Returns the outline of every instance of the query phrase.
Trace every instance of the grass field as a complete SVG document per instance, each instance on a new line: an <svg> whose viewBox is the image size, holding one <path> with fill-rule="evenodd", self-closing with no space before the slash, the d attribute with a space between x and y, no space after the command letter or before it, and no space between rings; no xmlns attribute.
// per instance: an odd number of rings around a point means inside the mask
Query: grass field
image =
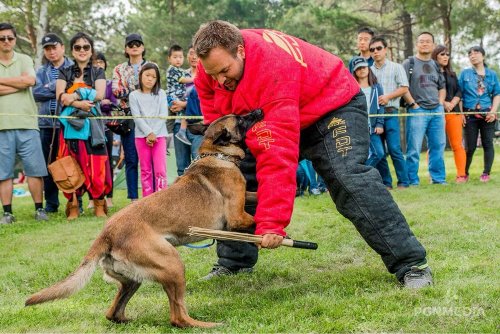
<svg viewBox="0 0 500 334"><path fill-rule="evenodd" d="M298 198L288 233L296 239L314 241L320 245L317 251L291 249L283 247L276 250L262 250L254 273L203 281L198 280L209 271L215 259L215 247L199 250L181 247L179 251L186 265L187 287L186 301L191 316L200 320L222 322L222 326L212 330L183 330L172 327L168 321L168 302L162 289L156 283L144 283L128 305L127 314L133 321L119 326L108 321L103 317L116 292L116 286L103 282L100 269L82 291L68 299L26 308L23 303L29 295L65 277L77 267L89 246L104 224L87 213L79 221L68 223L60 212L44 224L33 221L33 206L30 197L14 198L14 209L18 222L10 226L0 226L0 332L17 333L35 332L66 333L279 333L387 332L434 333L500 333L500 200L500 159L496 158L491 182L483 184L478 181L482 164L482 151L477 151L470 183L454 185L454 169L450 152L446 159L450 184L446 186L425 184L428 177L423 156L421 169L422 185L417 188L391 191L413 230L427 249L429 262L434 273L435 286L417 292L400 288L394 277L388 273L378 256L363 241L351 223L337 213L328 195ZM125 192L119 189L114 198L118 207L126 205Z"/></svg>

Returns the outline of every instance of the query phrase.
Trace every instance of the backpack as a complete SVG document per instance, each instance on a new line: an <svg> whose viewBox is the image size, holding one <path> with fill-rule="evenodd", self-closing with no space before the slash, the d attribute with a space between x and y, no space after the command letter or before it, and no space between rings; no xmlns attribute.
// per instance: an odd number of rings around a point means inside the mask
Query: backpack
<svg viewBox="0 0 500 334"><path fill-rule="evenodd" d="M410 67L409 66L408 75L409 73L408 81L408 85L410 85L411 80L414 68L415 61L413 56L411 56L408 58ZM406 102L402 96L400 99L400 107L402 108L406 108Z"/></svg>

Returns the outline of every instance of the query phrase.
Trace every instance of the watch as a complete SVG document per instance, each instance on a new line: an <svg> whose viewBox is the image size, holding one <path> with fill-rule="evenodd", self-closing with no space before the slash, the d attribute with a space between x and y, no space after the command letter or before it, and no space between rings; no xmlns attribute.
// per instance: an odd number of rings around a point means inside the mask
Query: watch
<svg viewBox="0 0 500 334"><path fill-rule="evenodd" d="M413 102L412 103L407 105L408 108L412 108L415 104L416 106L416 102L415 101Z"/></svg>

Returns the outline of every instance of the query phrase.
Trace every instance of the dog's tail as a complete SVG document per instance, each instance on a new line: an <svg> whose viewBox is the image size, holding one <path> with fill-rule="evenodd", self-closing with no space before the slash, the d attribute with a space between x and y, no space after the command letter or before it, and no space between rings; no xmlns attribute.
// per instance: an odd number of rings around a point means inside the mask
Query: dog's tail
<svg viewBox="0 0 500 334"><path fill-rule="evenodd" d="M27 299L24 306L28 306L38 304L57 299L67 298L68 297L82 289L90 280L97 267L99 261L109 250L109 244L102 235L95 240L87 254L78 268L66 278L50 287L44 289L36 293Z"/></svg>

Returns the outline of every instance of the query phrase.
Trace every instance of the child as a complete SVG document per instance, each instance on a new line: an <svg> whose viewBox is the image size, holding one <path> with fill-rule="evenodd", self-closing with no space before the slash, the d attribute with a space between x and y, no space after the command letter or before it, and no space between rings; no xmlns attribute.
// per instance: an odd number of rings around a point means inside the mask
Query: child
<svg viewBox="0 0 500 334"><path fill-rule="evenodd" d="M384 107L378 104L378 100L379 96L383 95L383 89L380 84L377 83L377 79L371 70L366 60L362 57L354 57L352 61L353 67L353 74L360 86L362 91L366 96L368 115L380 114L384 114ZM368 126L370 133L370 138L369 155L366 164L370 166L375 167L385 156L384 146L380 135L384 132L384 117L369 117L368 122Z"/></svg>
<svg viewBox="0 0 500 334"><path fill-rule="evenodd" d="M186 101L186 84L192 84L193 80L181 67L184 61L183 50L179 45L174 45L170 47L168 54L168 60L170 65L167 71L167 94L169 107L170 109L175 100ZM186 136L187 122L184 118L180 122L180 129L175 135L176 138L185 144L190 145L192 144ZM183 112L177 112L179 116L183 115Z"/></svg>
<svg viewBox="0 0 500 334"><path fill-rule="evenodd" d="M166 124L163 119L147 118L135 118L135 142L139 158L141 174L141 181L143 198L155 192L167 187L166 168L166 141L167 133ZM167 116L166 93L160 87L160 75L158 67L152 63L147 63L142 68L139 74L139 89L132 92L129 96L129 101L132 115L137 117L144 116Z"/></svg>

